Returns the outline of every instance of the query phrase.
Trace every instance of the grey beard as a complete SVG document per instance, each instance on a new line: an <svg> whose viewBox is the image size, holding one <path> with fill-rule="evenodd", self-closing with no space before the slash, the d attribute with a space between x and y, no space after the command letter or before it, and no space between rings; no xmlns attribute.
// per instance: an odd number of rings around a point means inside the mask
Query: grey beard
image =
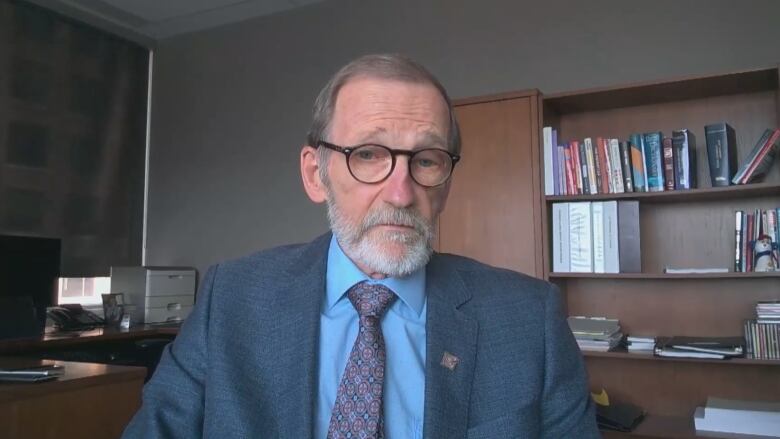
<svg viewBox="0 0 780 439"><path fill-rule="evenodd" d="M343 250L349 257L365 265L369 270L392 277L405 277L426 265L433 251L431 243L434 237L434 227L415 210L408 208L396 208L389 205L369 211L360 224L351 223L341 210L330 192L327 201L327 212L331 229ZM400 257L387 254L381 250L381 242L396 242L404 245L405 250ZM414 231L385 231L368 235L372 227L383 224L391 224L413 227Z"/></svg>

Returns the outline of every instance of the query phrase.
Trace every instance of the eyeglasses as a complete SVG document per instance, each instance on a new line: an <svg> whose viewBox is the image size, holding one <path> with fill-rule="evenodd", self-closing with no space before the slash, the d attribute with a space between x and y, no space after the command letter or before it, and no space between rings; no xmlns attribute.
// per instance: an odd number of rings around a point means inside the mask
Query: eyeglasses
<svg viewBox="0 0 780 439"><path fill-rule="evenodd" d="M410 176L418 184L425 187L435 187L441 185L447 181L451 175L455 164L460 160L460 156L438 148L430 148L415 150L392 149L382 145L370 144L365 144L349 147L343 147L324 141L319 141L317 145L345 154L349 171L356 180L368 184L380 183L389 177L395 168L397 155L404 155L409 157L408 163Z"/></svg>

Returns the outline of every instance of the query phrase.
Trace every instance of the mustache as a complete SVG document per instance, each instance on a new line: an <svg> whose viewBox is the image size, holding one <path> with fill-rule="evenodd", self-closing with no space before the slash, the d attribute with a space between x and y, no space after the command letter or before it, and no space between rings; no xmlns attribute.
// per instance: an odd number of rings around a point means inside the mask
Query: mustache
<svg viewBox="0 0 780 439"><path fill-rule="evenodd" d="M378 225L393 225L411 227L419 234L427 237L430 233L430 225L420 213L413 209L409 208L397 208L389 206L388 207L375 209L368 213L362 222L361 227L361 234L365 233L371 228Z"/></svg>

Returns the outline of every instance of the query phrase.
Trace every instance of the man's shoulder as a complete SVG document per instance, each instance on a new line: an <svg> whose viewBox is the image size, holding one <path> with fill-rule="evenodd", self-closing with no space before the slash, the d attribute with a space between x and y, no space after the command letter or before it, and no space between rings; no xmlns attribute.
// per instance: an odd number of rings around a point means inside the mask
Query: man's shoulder
<svg viewBox="0 0 780 439"><path fill-rule="evenodd" d="M220 274L247 275L258 276L289 273L309 267L326 257L330 234L325 234L307 243L288 244L261 250L252 253L238 258L227 260L217 264L217 270Z"/></svg>

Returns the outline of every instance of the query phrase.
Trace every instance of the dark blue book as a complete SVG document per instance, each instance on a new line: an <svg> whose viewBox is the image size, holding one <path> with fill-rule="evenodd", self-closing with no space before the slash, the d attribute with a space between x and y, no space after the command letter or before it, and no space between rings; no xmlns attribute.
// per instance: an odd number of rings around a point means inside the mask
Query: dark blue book
<svg viewBox="0 0 780 439"><path fill-rule="evenodd" d="M734 129L725 122L721 122L715 124L705 125L705 135L707 147L707 154L712 187L729 186L737 170L737 154L736 137Z"/></svg>

